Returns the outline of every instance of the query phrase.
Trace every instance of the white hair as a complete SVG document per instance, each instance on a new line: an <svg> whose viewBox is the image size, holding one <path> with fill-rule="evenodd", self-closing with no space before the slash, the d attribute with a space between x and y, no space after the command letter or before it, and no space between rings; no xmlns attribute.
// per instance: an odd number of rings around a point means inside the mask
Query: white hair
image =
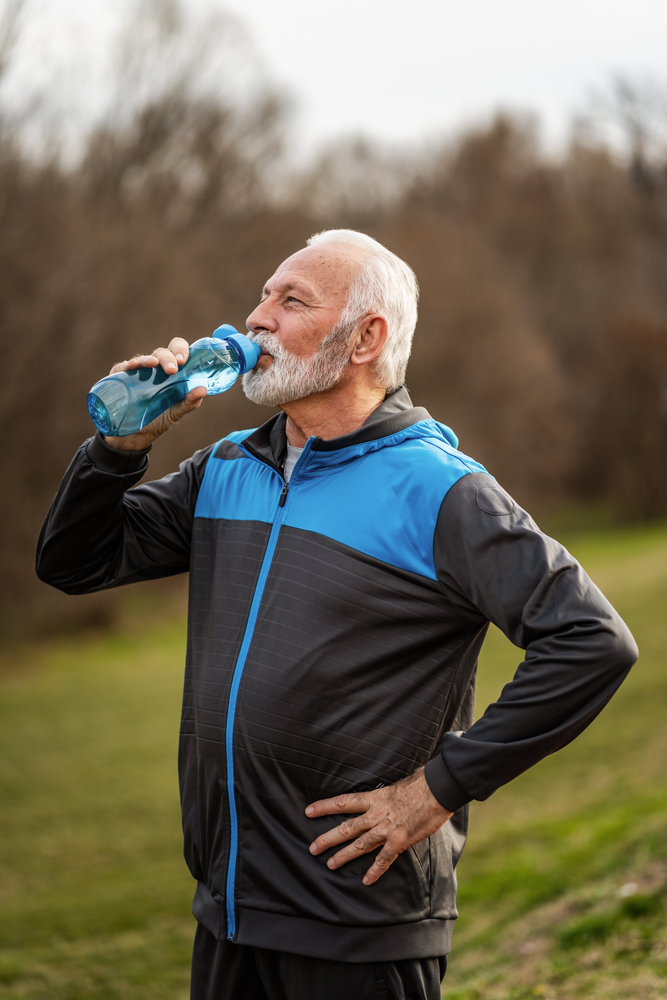
<svg viewBox="0 0 667 1000"><path fill-rule="evenodd" d="M308 247L332 243L348 244L368 251L351 285L348 301L340 317L338 328L351 332L364 315L377 312L386 318L388 325L387 339L375 363L375 369L386 390L391 391L403 384L416 323L419 288L415 274L405 262L368 235L352 230L339 229L323 231L312 236L307 242Z"/></svg>

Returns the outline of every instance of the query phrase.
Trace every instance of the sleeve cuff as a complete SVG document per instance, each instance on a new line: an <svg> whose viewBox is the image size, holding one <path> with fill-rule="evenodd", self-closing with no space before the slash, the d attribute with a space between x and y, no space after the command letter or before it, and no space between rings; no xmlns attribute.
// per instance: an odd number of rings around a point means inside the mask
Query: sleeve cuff
<svg viewBox="0 0 667 1000"><path fill-rule="evenodd" d="M425 778L432 793L439 803L450 812L455 812L470 801L471 797L465 792L452 776L441 755L434 758L425 765Z"/></svg>
<svg viewBox="0 0 667 1000"><path fill-rule="evenodd" d="M118 475L125 475L144 471L148 466L148 454L152 446L147 449L136 451L128 451L116 449L108 445L98 431L95 437L90 439L87 443L86 448L87 455L92 464L101 471Z"/></svg>

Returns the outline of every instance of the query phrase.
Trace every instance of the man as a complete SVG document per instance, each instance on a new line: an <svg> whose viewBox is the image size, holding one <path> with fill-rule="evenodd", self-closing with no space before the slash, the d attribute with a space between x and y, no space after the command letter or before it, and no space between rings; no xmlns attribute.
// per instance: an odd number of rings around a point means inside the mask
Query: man
<svg viewBox="0 0 667 1000"><path fill-rule="evenodd" d="M481 799L579 734L609 700L636 658L634 642L615 612L564 548L546 536L482 467L459 452L452 432L412 405L403 384L417 312L417 281L407 265L367 236L342 229L319 234L278 268L246 324L263 352L256 369L243 377L247 397L283 411L255 431L236 432L191 457L174 475L130 490L146 472L149 447L178 419L201 404L206 389L199 388L137 435L87 441L76 455L46 520L37 552L40 578L72 594L188 571L191 575L189 638L179 763L186 860L198 883L193 908L198 924L193 959L192 998L203 1000L357 1000L378 996L432 1000L439 996L456 912L454 870L464 844L468 801ZM490 620L527 654L498 701L473 725L476 660ZM168 347L117 365L114 370L161 365L169 375L187 359L188 344L179 338Z"/></svg>

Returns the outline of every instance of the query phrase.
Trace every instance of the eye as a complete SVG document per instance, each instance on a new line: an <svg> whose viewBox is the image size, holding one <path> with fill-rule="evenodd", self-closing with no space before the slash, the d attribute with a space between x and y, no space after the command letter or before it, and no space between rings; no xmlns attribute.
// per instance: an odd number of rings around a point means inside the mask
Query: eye
<svg viewBox="0 0 667 1000"><path fill-rule="evenodd" d="M286 299L287 302L292 302L299 303L300 305L301 300L300 300L294 296L287 296Z"/></svg>

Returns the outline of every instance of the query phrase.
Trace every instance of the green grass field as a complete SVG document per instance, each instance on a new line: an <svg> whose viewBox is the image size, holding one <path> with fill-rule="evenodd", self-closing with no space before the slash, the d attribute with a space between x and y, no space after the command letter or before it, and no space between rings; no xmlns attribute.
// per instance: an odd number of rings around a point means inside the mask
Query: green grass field
<svg viewBox="0 0 667 1000"><path fill-rule="evenodd" d="M185 630L181 621L174 625L152 625L148 635L129 630L121 635L25 646L5 655L0 665L0 1000L23 997L33 1000L186 1000L193 921L189 911L193 885L182 860L176 774L176 754ZM451 1000L509 1000L590 997L647 1000L667 997L667 783L664 774L667 751L667 674L662 665L667 642L667 527L656 527L571 537L568 544L627 619L638 639L642 658L621 691L591 728L576 742L473 809L470 840L460 870L460 918L443 996ZM487 642L480 671L478 714L510 677L521 654L497 632Z"/></svg>

